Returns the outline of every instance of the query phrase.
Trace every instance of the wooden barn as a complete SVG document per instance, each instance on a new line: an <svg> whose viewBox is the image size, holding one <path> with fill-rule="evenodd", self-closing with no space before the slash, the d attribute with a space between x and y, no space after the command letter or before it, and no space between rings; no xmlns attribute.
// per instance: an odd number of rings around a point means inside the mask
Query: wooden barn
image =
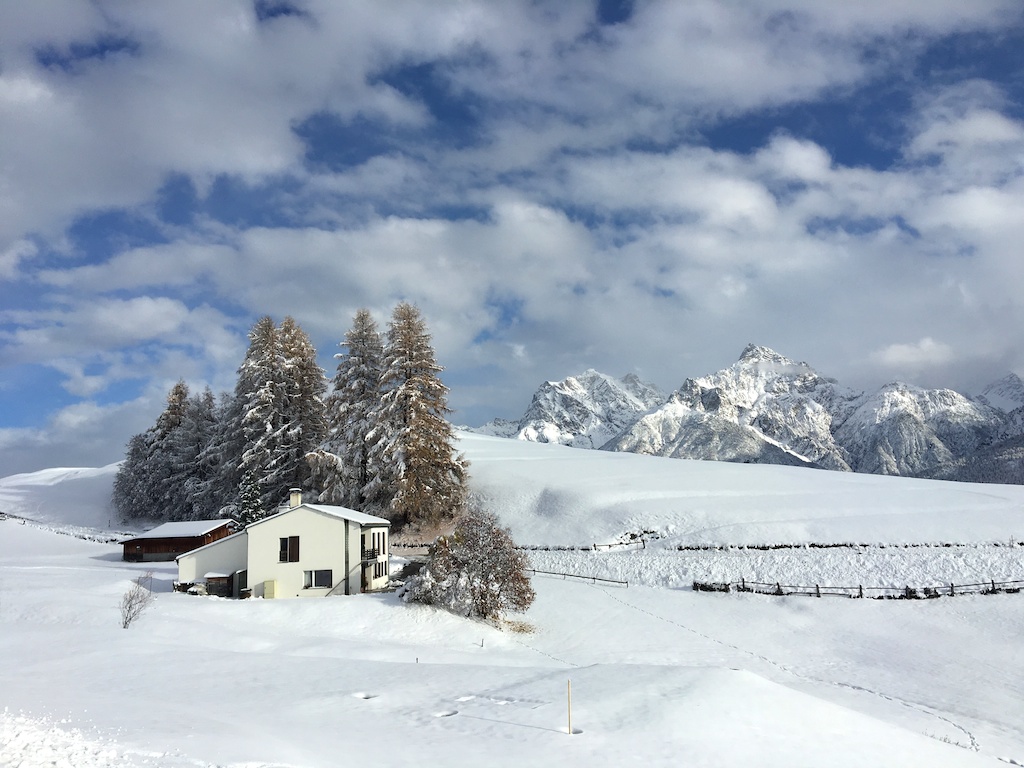
<svg viewBox="0 0 1024 768"><path fill-rule="evenodd" d="M232 533L232 521L224 519L211 520L187 521L165 523L133 538L123 541L123 560L132 562L171 561L180 555L226 537Z"/></svg>

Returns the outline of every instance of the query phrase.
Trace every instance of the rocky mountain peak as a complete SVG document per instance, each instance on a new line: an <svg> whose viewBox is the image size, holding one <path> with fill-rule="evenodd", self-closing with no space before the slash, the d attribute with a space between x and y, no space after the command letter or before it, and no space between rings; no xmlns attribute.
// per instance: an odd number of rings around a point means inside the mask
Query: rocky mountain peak
<svg viewBox="0 0 1024 768"><path fill-rule="evenodd" d="M1005 412L1009 412L1024 406L1024 381L1016 373L1011 373L1003 378L986 386L979 395L978 399L989 405Z"/></svg>
<svg viewBox="0 0 1024 768"><path fill-rule="evenodd" d="M738 360L738 363L748 365L760 363L772 363L785 366L796 365L807 365L803 363L798 364L791 360L776 352L770 348L750 343L745 347Z"/></svg>

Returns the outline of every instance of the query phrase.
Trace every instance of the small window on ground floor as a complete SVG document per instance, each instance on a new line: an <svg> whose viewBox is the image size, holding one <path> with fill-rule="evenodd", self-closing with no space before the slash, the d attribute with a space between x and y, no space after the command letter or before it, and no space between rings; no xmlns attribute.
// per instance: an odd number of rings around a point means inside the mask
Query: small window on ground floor
<svg viewBox="0 0 1024 768"><path fill-rule="evenodd" d="M304 588L328 588L333 585L332 570L322 570L304 571Z"/></svg>

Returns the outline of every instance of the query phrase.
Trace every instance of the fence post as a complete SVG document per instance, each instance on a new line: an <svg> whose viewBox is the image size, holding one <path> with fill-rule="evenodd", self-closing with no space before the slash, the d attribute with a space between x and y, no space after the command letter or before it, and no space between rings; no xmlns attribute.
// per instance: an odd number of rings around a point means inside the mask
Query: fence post
<svg viewBox="0 0 1024 768"><path fill-rule="evenodd" d="M858 595L859 599L864 597L863 587L862 585L858 585L859 594Z"/></svg>
<svg viewBox="0 0 1024 768"><path fill-rule="evenodd" d="M781 582L777 582L776 587L776 594L782 597L783 593L780 583Z"/></svg>
<svg viewBox="0 0 1024 768"><path fill-rule="evenodd" d="M567 702L568 724L568 730L569 736L573 734L571 714L571 679L567 681Z"/></svg>
<svg viewBox="0 0 1024 768"><path fill-rule="evenodd" d="M992 579L991 582L992 588L992 592L995 593L996 591L996 589L994 579Z"/></svg>
<svg viewBox="0 0 1024 768"><path fill-rule="evenodd" d="M820 588L816 583L815 587L816 593L816 597L820 598L821 597Z"/></svg>
<svg viewBox="0 0 1024 768"><path fill-rule="evenodd" d="M954 596L955 594L954 588L954 584L952 583L950 583L950 596Z"/></svg>
<svg viewBox="0 0 1024 768"><path fill-rule="evenodd" d="M745 579L746 578L741 576L741 586L743 591L746 591Z"/></svg>

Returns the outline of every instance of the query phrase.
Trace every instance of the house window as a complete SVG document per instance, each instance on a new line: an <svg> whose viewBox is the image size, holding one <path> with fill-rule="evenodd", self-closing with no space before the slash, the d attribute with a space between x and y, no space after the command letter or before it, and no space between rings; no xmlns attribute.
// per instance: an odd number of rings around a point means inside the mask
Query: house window
<svg viewBox="0 0 1024 768"><path fill-rule="evenodd" d="M279 562L299 562L299 536L292 536L290 537L280 537Z"/></svg>
<svg viewBox="0 0 1024 768"><path fill-rule="evenodd" d="M333 584L332 569L322 570L304 571L304 588L330 588Z"/></svg>

